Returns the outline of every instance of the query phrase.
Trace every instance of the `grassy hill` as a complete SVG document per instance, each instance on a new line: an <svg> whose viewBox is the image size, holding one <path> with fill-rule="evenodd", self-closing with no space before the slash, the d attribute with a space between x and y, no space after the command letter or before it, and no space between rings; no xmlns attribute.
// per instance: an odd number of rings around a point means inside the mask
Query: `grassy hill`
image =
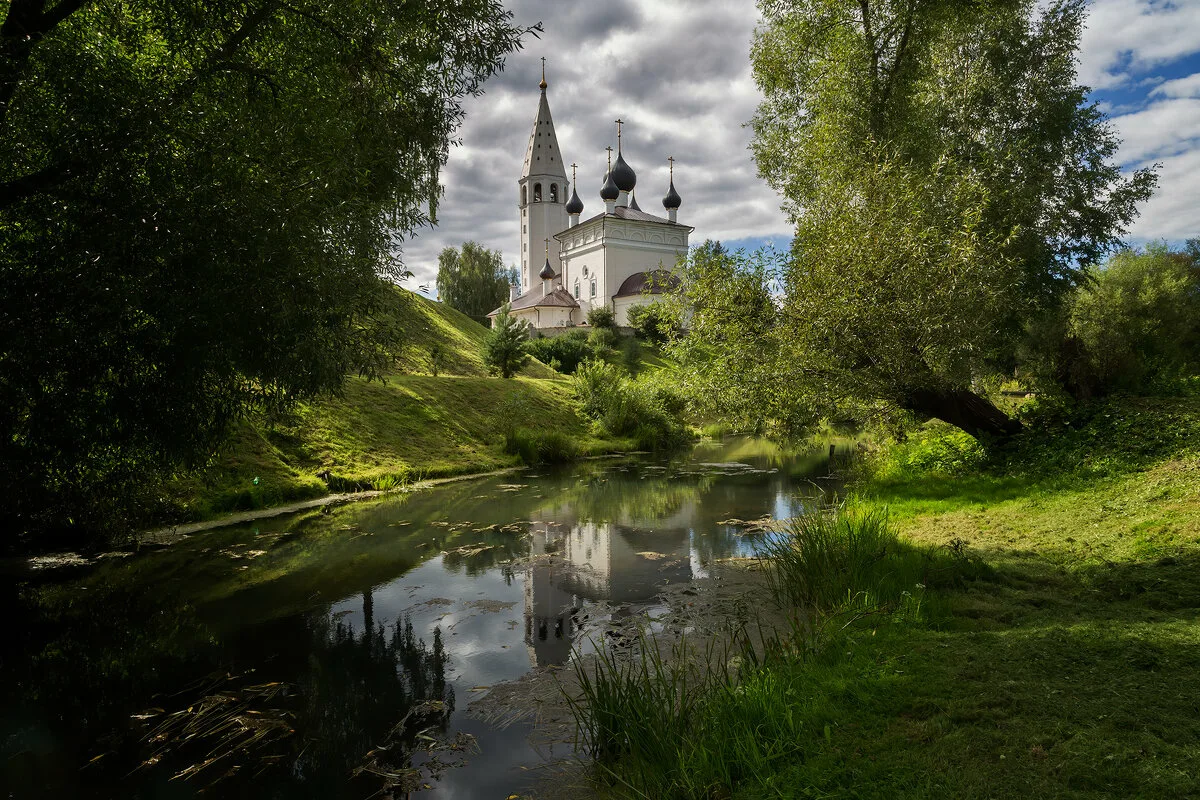
<svg viewBox="0 0 1200 800"><path fill-rule="evenodd" d="M289 418L280 420L253 419L240 425L214 463L202 474L171 483L165 501L178 519L204 519L233 511L264 507L352 488L387 488L407 480L488 470L516 464L516 458L503 452L503 431L512 426L563 433L577 439L584 454L619 450L624 443L594 439L571 397L570 384L564 377L535 360L511 381L489 377L480 352L487 329L456 310L399 289L391 314L406 340L394 371L378 382L349 376L341 396L300 405ZM438 377L431 375L434 348L438 351Z"/></svg>

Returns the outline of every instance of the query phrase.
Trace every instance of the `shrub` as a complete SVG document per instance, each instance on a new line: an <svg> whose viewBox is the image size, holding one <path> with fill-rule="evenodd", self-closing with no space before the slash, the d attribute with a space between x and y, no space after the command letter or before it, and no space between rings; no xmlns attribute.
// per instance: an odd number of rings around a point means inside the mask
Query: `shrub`
<svg viewBox="0 0 1200 800"><path fill-rule="evenodd" d="M524 428L513 428L506 432L505 452L517 456L526 465L565 463L574 459L579 452L574 440L559 431L534 432Z"/></svg>
<svg viewBox="0 0 1200 800"><path fill-rule="evenodd" d="M682 421L686 405L682 393L663 381L656 379L630 380L620 367L600 360L590 360L580 365L575 374L575 394L582 404L583 412L609 435L633 437L639 448L655 450L673 448L687 439L687 433Z"/></svg>
<svg viewBox="0 0 1200 800"><path fill-rule="evenodd" d="M1116 255L1076 292L1069 306L1060 315L1043 321L1032 331L1032 342L1025 359L1027 372L1042 385L1061 386L1078 401L1117 392L1142 395L1186 393L1200 369L1200 240L1191 240L1184 251L1173 251L1164 244L1152 244L1144 250L1128 250Z"/></svg>
<svg viewBox="0 0 1200 800"><path fill-rule="evenodd" d="M527 349L530 354L547 365L557 362L556 371L573 375L580 363L595 356L590 345L587 332L575 330L561 336L532 339L527 345Z"/></svg>
<svg viewBox="0 0 1200 800"><path fill-rule="evenodd" d="M602 328L615 329L615 319L612 310L603 306L596 306L589 311L587 319L589 325L593 328Z"/></svg>
<svg viewBox="0 0 1200 800"><path fill-rule="evenodd" d="M659 344L665 343L679 328L673 312L664 303L652 302L630 308L627 313L627 318L630 326L638 337L652 343Z"/></svg>

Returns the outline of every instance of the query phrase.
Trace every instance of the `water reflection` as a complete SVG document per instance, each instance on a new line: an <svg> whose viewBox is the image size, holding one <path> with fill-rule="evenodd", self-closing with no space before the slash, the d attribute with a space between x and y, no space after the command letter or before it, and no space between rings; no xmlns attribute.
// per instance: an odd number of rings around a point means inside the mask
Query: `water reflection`
<svg viewBox="0 0 1200 800"><path fill-rule="evenodd" d="M532 666L566 663L579 626L577 616L587 601L626 604L650 603L665 584L690 580L692 576L689 529L682 527L659 529L647 535L639 533L643 529L606 522L585 522L567 526L559 522L538 522L531 526L530 557L525 572L525 640Z"/></svg>
<svg viewBox="0 0 1200 800"><path fill-rule="evenodd" d="M468 699L539 666L565 663L594 620L645 613L665 584L689 581L715 559L753 552L754 542L726 520L791 516L828 490L811 480L826 474L825 452L796 454L750 439L700 446L685 458L594 461L557 470L472 480L376 502L286 517L197 536L159 551L104 561L82 579L26 589L12 618L27 620L0 668L0 777L14 797L192 797L218 775L221 796L360 798L380 790L380 773L397 774L430 760L413 749L412 724L448 734L467 730L479 738L480 753L433 784L432 796L504 796L521 787L523 767L540 758L513 729L498 732L465 716ZM244 710L287 720L287 735L261 738L184 779L168 780L213 750L202 740L146 739L165 716L198 705L221 691L252 698ZM252 686L286 685L286 692L254 694ZM131 725L131 717L156 706L163 712ZM233 676L214 686L211 675Z"/></svg>

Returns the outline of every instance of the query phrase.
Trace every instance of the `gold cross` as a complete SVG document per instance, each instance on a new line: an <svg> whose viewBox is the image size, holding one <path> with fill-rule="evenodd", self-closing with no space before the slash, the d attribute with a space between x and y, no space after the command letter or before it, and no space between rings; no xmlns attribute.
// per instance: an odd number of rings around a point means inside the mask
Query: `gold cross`
<svg viewBox="0 0 1200 800"><path fill-rule="evenodd" d="M611 154L613 149L610 145L605 148L608 153L608 167L611 172Z"/></svg>

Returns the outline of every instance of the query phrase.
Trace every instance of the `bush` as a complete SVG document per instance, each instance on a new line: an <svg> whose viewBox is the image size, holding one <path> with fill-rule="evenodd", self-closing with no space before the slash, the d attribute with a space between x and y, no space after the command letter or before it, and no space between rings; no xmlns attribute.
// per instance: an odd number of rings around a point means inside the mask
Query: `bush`
<svg viewBox="0 0 1200 800"><path fill-rule="evenodd" d="M580 363L595 356L589 341L588 334L583 331L575 330L561 336L537 338L527 343L527 351L533 356L547 365L557 362L555 370L567 374L573 374Z"/></svg>
<svg viewBox="0 0 1200 800"><path fill-rule="evenodd" d="M644 340L656 344L664 344L679 328L672 310L662 303L652 302L646 304L635 306L628 310L627 317L630 326L634 329L635 335Z"/></svg>
<svg viewBox="0 0 1200 800"><path fill-rule="evenodd" d="M615 329L615 319L612 310L603 306L592 307L588 314L587 320L589 325L594 328L600 328Z"/></svg>
<svg viewBox="0 0 1200 800"><path fill-rule="evenodd" d="M679 390L660 380L630 380L619 366L599 360L590 360L580 365L575 374L575 394L582 404L584 413L609 435L632 437L639 448L653 450L666 449L677 446L687 439L688 435L683 423L686 402Z"/></svg>
<svg viewBox="0 0 1200 800"><path fill-rule="evenodd" d="M534 432L524 428L514 428L506 433L505 452L512 455L517 455L524 464L529 465L561 463L572 461L578 455L578 449L574 441L567 435L557 431Z"/></svg>
<svg viewBox="0 0 1200 800"><path fill-rule="evenodd" d="M1076 293L1067 309L1058 317L1044 321L1032 333L1034 342L1027 360L1027 371L1042 385L1061 386L1078 401L1118 392L1143 395L1188 393L1200 369L1200 240L1191 240L1184 251L1173 251L1164 244L1149 245L1145 250L1130 250L1117 254Z"/></svg>

